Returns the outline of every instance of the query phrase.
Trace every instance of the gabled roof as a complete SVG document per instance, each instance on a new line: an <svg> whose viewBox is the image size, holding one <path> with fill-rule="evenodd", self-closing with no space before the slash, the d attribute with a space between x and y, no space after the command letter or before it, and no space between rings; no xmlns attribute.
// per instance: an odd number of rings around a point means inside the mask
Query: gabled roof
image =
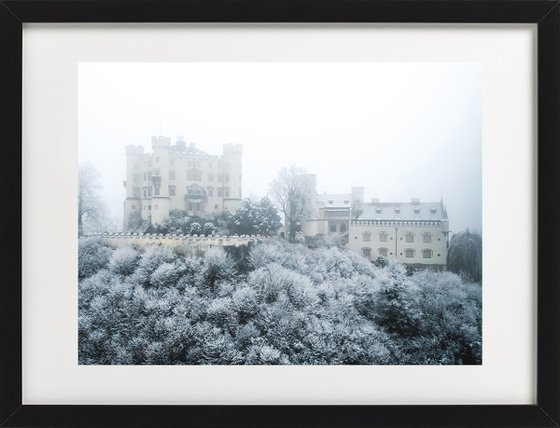
<svg viewBox="0 0 560 428"><path fill-rule="evenodd" d="M331 194L324 193L317 196L317 201L324 204L324 209L333 208L352 208L352 197L351 193Z"/></svg>

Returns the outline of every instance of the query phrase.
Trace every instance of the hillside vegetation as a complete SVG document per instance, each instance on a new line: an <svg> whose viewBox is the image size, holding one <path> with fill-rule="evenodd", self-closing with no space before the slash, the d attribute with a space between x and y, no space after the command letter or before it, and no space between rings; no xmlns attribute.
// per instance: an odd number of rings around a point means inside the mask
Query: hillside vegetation
<svg viewBox="0 0 560 428"><path fill-rule="evenodd" d="M161 246L154 246L143 249L128 247L113 249L99 240L81 238L79 247L79 364L420 364L481 364L481 284L470 282L451 272L418 271L409 275L402 264L387 262L373 264L344 248L336 246L312 248L272 238L246 249L227 252L220 248L211 249L205 254L195 255Z"/></svg>

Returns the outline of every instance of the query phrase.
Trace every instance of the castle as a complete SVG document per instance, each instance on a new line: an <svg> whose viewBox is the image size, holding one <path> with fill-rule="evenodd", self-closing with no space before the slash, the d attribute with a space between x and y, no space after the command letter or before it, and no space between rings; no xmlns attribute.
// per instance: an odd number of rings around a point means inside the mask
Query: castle
<svg viewBox="0 0 560 428"><path fill-rule="evenodd" d="M350 249L371 260L380 256L397 260L409 265L423 265L446 266L449 238L449 220L443 202L422 202L415 197L409 202L380 202L377 198L365 203L363 187L352 187L350 193L334 194L318 194L316 190L316 176L312 174L302 174L299 178L305 191L301 198L306 207L296 228L306 237L335 236L345 241ZM208 213L234 212L242 202L242 146L238 144L224 144L222 155L211 155L199 149L192 143L188 145L180 136L172 146L169 137L152 137L152 153L145 153L142 146L126 145L127 169L125 182L126 196L124 203L124 232L134 230L131 224L133 218L140 219L146 226L161 224L168 218L172 210L181 210L190 216Z"/></svg>
<svg viewBox="0 0 560 428"><path fill-rule="evenodd" d="M144 224L151 225L160 224L167 219L172 210L181 210L192 216L202 213L220 213L227 210L233 212L240 205L242 198L242 146L238 144L224 144L222 155L211 155L197 148L194 143L187 144L180 136L172 146L169 137L152 137L152 153L144 153L143 146L127 145L126 149L127 165L126 179L123 183L126 189L126 195L124 203L124 232L132 229L132 218L141 219Z"/></svg>
<svg viewBox="0 0 560 428"><path fill-rule="evenodd" d="M439 202L422 202L417 198L413 198L408 202L382 202L378 199L373 199L369 202L364 202L364 187L352 187L350 193L334 194L317 194L315 174L303 174L302 179L305 183L307 194L304 199L307 206L306 213L299 225L299 230L307 237L325 235L336 236L344 240L350 249L372 261L380 256L400 261L408 265L429 265L441 267L446 266L449 240L449 220L443 200Z"/></svg>

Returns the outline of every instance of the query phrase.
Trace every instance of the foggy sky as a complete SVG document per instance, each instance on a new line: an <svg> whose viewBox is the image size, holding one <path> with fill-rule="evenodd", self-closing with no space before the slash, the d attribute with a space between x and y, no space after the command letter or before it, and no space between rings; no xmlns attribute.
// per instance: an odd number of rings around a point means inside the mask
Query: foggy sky
<svg viewBox="0 0 560 428"><path fill-rule="evenodd" d="M101 174L103 188L102 195L111 213L122 224L126 164L125 144L143 145L146 151L151 151L151 136L162 134L171 137L173 143L178 135L210 154L219 155L225 142L243 144L243 197L258 197L267 194L271 182L282 167L294 164L317 176L318 192L340 193L349 192L351 186L365 186L365 199L378 198L382 201L409 201L412 196L425 201L439 201L442 196L446 204L452 233L468 228L478 231L482 230L482 68L479 64L441 63L82 63L79 67L79 162L91 162Z"/></svg>

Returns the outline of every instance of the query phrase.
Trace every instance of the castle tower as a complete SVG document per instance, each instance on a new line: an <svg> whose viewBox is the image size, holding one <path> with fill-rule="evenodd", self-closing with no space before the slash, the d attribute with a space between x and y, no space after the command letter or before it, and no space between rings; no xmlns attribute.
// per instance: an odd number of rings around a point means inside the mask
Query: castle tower
<svg viewBox="0 0 560 428"><path fill-rule="evenodd" d="M160 224L169 217L170 206L169 191L169 159L170 137L157 136L159 137L152 137L152 160L151 183L152 187L151 210L151 223L154 225Z"/></svg>
<svg viewBox="0 0 560 428"><path fill-rule="evenodd" d="M126 179L123 183L125 188L124 215L123 224L123 230L125 231L129 230L131 225L129 224L132 217L139 219L142 214L141 188L142 184L142 158L144 154L143 146L127 145L126 150L127 163L126 164Z"/></svg>
<svg viewBox="0 0 560 428"><path fill-rule="evenodd" d="M242 199L242 159L243 149L241 144L223 144L222 169L222 181L221 185L223 188L223 210L227 210L233 212L240 206Z"/></svg>

